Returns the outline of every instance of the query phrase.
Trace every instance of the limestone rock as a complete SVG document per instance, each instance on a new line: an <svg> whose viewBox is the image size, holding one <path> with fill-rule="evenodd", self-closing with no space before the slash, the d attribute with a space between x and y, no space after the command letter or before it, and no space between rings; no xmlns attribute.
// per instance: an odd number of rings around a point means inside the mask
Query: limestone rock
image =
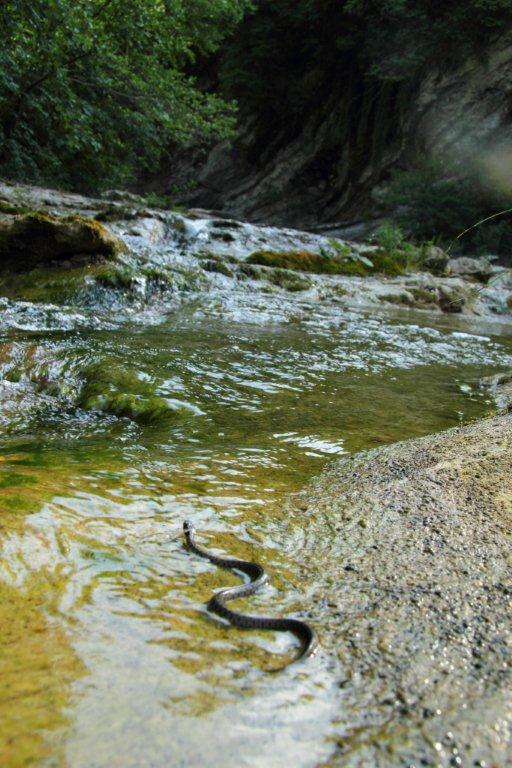
<svg viewBox="0 0 512 768"><path fill-rule="evenodd" d="M467 302L467 298L463 291L456 287L451 288L446 285L438 285L438 302L441 309L444 313L454 314L462 312L463 309Z"/></svg>
<svg viewBox="0 0 512 768"><path fill-rule="evenodd" d="M484 765L504 768L512 764L512 749L508 736L512 722L512 689L510 599L512 592L512 563L509 546L512 529L512 414L507 414L435 435L388 446L338 461L295 500L293 513L303 518L304 541L300 557L308 564L324 651L341 660L337 756L328 761L328 766L394 768L402 766Z"/></svg>
<svg viewBox="0 0 512 768"><path fill-rule="evenodd" d="M500 407L506 412L512 412L512 371L500 373L490 377L486 377L481 380L480 383L481 388L490 390Z"/></svg>
<svg viewBox="0 0 512 768"><path fill-rule="evenodd" d="M112 258L127 247L105 227L97 221L76 215L58 217L39 212L34 212L0 221L0 269L18 272L65 261L78 255L87 256L90 261Z"/></svg>
<svg viewBox="0 0 512 768"><path fill-rule="evenodd" d="M439 247L434 245L430 245L426 249L424 256L423 263L424 267L432 273L436 275L445 275L449 260L449 258L445 251Z"/></svg>
<svg viewBox="0 0 512 768"><path fill-rule="evenodd" d="M480 282L487 283L493 273L493 268L490 263L482 259L466 257L461 257L449 260L448 265L448 269L449 273L455 276L474 279Z"/></svg>

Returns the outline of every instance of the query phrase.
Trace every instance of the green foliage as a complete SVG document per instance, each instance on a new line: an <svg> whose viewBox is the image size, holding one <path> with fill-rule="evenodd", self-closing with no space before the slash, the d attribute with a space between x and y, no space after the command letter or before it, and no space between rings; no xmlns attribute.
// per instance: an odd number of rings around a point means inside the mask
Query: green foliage
<svg viewBox="0 0 512 768"><path fill-rule="evenodd" d="M154 192L149 192L144 197L144 202L148 207L153 208L167 210L175 210L178 208L171 197L164 195L160 195Z"/></svg>
<svg viewBox="0 0 512 768"><path fill-rule="evenodd" d="M371 269L375 266L372 261L367 257L351 248L350 246L344 245L335 239L330 239L329 242L337 256L343 260L349 260L355 263L359 263Z"/></svg>
<svg viewBox="0 0 512 768"><path fill-rule="evenodd" d="M512 0L453 0L444 4L433 0L270 0L260 0L255 13L248 15L224 52L220 75L224 88L249 107L257 106L268 112L285 104L290 121L323 89L319 85L319 73L330 73L325 86L332 88L333 72L347 82L356 76L369 77L382 84L414 80L432 59L442 57L446 63L470 52L481 50L491 35L507 27L512 22Z"/></svg>
<svg viewBox="0 0 512 768"><path fill-rule="evenodd" d="M33 182L43 181L98 192L98 188L127 183L137 170L154 168L170 141L186 145L228 134L233 124L233 105L214 95L202 93L186 71L197 57L212 53L250 4L248 0L113 0L4 0L0 7L0 174Z"/></svg>
<svg viewBox="0 0 512 768"><path fill-rule="evenodd" d="M485 186L476 172L467 169L463 171L448 165L420 159L415 169L396 173L381 200L390 212L396 224L400 225L409 237L419 240L439 238L444 245L450 244L463 232L485 218L511 207L510 199ZM469 232L454 244L455 250L499 253L512 250L512 229L510 214L483 223Z"/></svg>

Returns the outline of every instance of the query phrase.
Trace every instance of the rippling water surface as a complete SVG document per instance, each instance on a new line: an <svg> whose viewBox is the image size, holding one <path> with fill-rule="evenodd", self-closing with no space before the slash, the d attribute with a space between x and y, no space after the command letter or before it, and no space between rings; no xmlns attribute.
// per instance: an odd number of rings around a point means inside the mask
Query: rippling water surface
<svg viewBox="0 0 512 768"><path fill-rule="evenodd" d="M238 582L235 577L186 552L179 533L184 518L193 519L204 545L264 564L272 586L239 606L257 612L310 618L320 636L327 606L315 606L312 595L317 572L301 555L301 517L285 514L284 500L332 459L348 453L453 426L483 414L493 406L477 385L479 377L512 365L512 342L505 332L455 319L356 312L296 300L291 308L281 298L245 293L199 299L169 313L119 322L114 313L84 315L17 306L3 316L0 344L1 404L0 479L0 626L0 765L138 766L315 766L328 759L335 745L338 692L337 660L325 646L315 658L270 675L297 651L292 636L232 630L207 614L204 607L213 589ZM121 388L133 381L169 406L169 415L146 422L104 409L84 408L79 396L85 373L96 366L125 372L111 386Z"/></svg>

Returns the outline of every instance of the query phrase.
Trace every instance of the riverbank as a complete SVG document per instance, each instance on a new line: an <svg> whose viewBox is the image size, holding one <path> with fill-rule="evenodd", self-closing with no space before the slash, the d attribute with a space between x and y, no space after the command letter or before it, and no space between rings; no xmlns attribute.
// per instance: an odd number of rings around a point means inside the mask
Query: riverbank
<svg viewBox="0 0 512 768"><path fill-rule="evenodd" d="M509 738L512 697L510 599L512 592L512 565L509 546L512 527L512 416L510 412L460 428L350 457L331 466L294 504L294 514L302 519L306 533L303 556L324 574L322 586L315 589L313 602L328 602L331 620L324 630L324 643L337 654L343 666L340 688L338 755L327 764L344 766L492 766L506 768L512 756Z"/></svg>

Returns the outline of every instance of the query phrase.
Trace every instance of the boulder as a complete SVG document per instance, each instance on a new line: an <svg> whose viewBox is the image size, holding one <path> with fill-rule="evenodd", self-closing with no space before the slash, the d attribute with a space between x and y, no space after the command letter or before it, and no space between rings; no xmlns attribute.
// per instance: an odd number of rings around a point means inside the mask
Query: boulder
<svg viewBox="0 0 512 768"><path fill-rule="evenodd" d="M423 253L423 266L434 275L443 275L446 273L449 260L447 253L438 246L428 245Z"/></svg>
<svg viewBox="0 0 512 768"><path fill-rule="evenodd" d="M502 410L512 412L512 371L501 373L492 376L483 378L480 382L480 388L489 390Z"/></svg>
<svg viewBox="0 0 512 768"><path fill-rule="evenodd" d="M512 562L510 550L512 527L512 414L508 413L436 435L380 448L338 461L305 491L295 496L289 513L301 527L300 559L307 565L311 588L310 615L317 620L324 652L339 660L339 707L336 730L337 754L329 760L328 766L391 768L409 766L493 766L499 768L512 765L512 746L508 737L512 723L512 688L510 600L512 593Z"/></svg>
<svg viewBox="0 0 512 768"><path fill-rule="evenodd" d="M450 287L443 284L438 286L438 302L440 307L443 312L451 314L460 313L466 304L467 298L463 291L459 288L455 287Z"/></svg>
<svg viewBox="0 0 512 768"><path fill-rule="evenodd" d="M34 212L9 218L0 221L0 270L19 272L67 261L71 258L79 255L93 261L112 258L126 248L120 239L115 236L105 227L97 221L77 215L58 217L39 212Z"/></svg>
<svg viewBox="0 0 512 768"><path fill-rule="evenodd" d="M483 283L487 283L493 274L493 267L489 262L483 259L464 257L460 257L455 259L450 259L448 263L448 270L451 275L468 279L472 279Z"/></svg>

